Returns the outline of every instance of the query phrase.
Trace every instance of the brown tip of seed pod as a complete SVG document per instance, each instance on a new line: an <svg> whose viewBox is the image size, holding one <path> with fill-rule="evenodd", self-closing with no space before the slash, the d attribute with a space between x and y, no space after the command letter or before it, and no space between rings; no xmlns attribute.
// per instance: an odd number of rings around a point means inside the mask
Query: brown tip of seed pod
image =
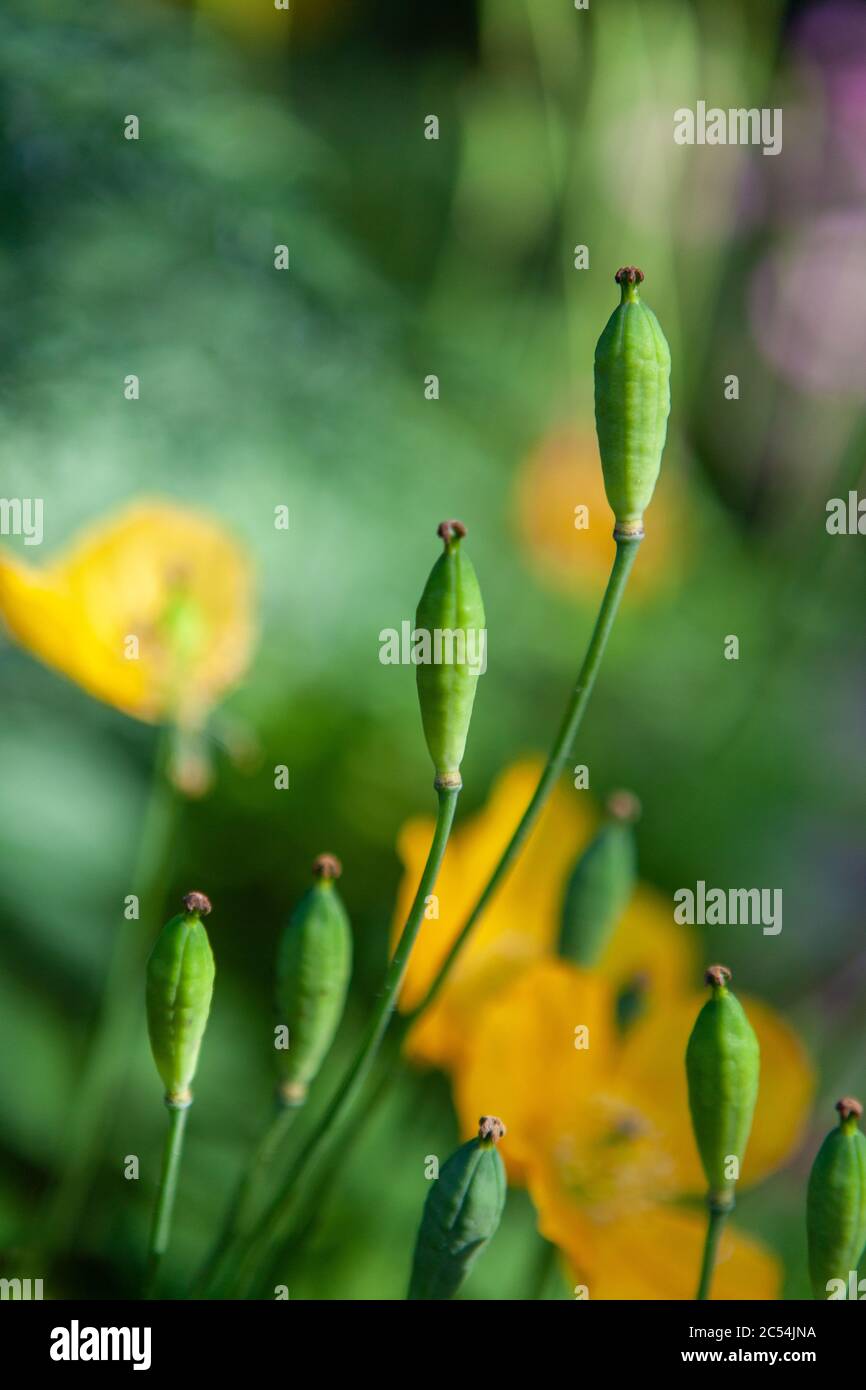
<svg viewBox="0 0 866 1390"><path fill-rule="evenodd" d="M331 880L339 878L343 872L341 862L335 855L326 852L318 855L313 864L312 869L314 877L318 879Z"/></svg>
<svg viewBox="0 0 866 1390"><path fill-rule="evenodd" d="M210 900L206 895L198 891L191 891L185 895L182 901L185 911L189 914L195 914L201 916L210 914L212 907Z"/></svg>
<svg viewBox="0 0 866 1390"><path fill-rule="evenodd" d="M506 1135L506 1128L503 1122L496 1116L482 1116L479 1120L478 1138L483 1141L496 1143Z"/></svg>
<svg viewBox="0 0 866 1390"><path fill-rule="evenodd" d="M717 987L721 987L727 984L732 978L732 973L730 969L723 965L718 964L709 966L705 973L705 983Z"/></svg>
<svg viewBox="0 0 866 1390"><path fill-rule="evenodd" d="M848 1120L853 1117L859 1119L863 1113L863 1106L856 1098L850 1097L843 1097L836 1104L835 1108L839 1114L842 1121Z"/></svg>
<svg viewBox="0 0 866 1390"><path fill-rule="evenodd" d="M617 821L627 824L634 824L640 817L642 809L639 799L630 791L623 789L619 789L610 794L606 802L606 809L609 816Z"/></svg>
<svg viewBox="0 0 866 1390"><path fill-rule="evenodd" d="M461 521L452 519L441 522L437 529L437 534L443 541L447 547L455 540L464 538L467 534L467 530L465 526Z"/></svg>
<svg viewBox="0 0 866 1390"><path fill-rule="evenodd" d="M638 268L634 266L626 266L619 269L616 273L615 278L615 282L621 285L624 281L629 284L638 284L643 282L645 278L644 273Z"/></svg>

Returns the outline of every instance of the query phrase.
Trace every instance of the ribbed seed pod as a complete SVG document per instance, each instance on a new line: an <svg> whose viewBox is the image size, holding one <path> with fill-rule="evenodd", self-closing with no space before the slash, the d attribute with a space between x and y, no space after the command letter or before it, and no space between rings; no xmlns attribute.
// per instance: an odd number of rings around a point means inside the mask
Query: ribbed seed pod
<svg viewBox="0 0 866 1390"><path fill-rule="evenodd" d="M480 1119L478 1136L460 1147L444 1164L427 1197L417 1238L408 1295L408 1300L445 1300L453 1298L468 1275L473 1264L497 1230L505 1204L506 1178L504 1166L495 1146L505 1133L505 1127L497 1117L484 1116Z"/></svg>
<svg viewBox="0 0 866 1390"><path fill-rule="evenodd" d="M705 977L713 993L700 1011L687 1045L686 1064L690 1108L694 1133L709 1187L709 1203L719 1211L733 1207L735 1180L729 1172L732 1157L740 1165L748 1142L759 1085L760 1057L758 1040L740 1003L727 987L732 974L725 966L715 965L708 969Z"/></svg>
<svg viewBox="0 0 866 1390"><path fill-rule="evenodd" d="M467 530L460 521L441 522L437 533L444 541L444 551L433 566L418 605L415 623L416 634L426 634L427 651L417 665L417 685L424 734L436 773L436 787L461 786L460 769L469 728L478 679L486 659L486 636L484 607L475 571L461 544Z"/></svg>
<svg viewBox="0 0 866 1390"><path fill-rule="evenodd" d="M183 898L185 911L168 922L158 937L148 960L146 976L146 1006L151 1049L170 1104L187 1104L211 1004L215 967L208 936L200 918L211 911L211 904L204 894L192 891Z"/></svg>
<svg viewBox="0 0 866 1390"><path fill-rule="evenodd" d="M826 1136L816 1157L810 1175L807 1196L807 1228L810 1278L815 1299L827 1299L832 1291L831 1281L842 1281L847 1297L851 1273L856 1271L866 1246L866 1139L858 1126L863 1107L858 1100L847 1097L838 1102L839 1125Z"/></svg>
<svg viewBox="0 0 866 1390"><path fill-rule="evenodd" d="M302 898L280 938L277 960L277 1008L279 1022L288 1027L289 1047L277 1051L281 1098L286 1105L302 1105L329 1049L342 1018L352 965L352 936L348 917L334 882L341 872L340 862L331 854L320 855L313 864L314 884Z"/></svg>
<svg viewBox="0 0 866 1390"><path fill-rule="evenodd" d="M595 965L633 895L637 877L637 856L633 825L639 814L639 803L629 792L619 792L610 797L607 804L607 819L576 863L567 884L563 905L558 949L560 956L582 966Z"/></svg>
<svg viewBox="0 0 866 1390"><path fill-rule="evenodd" d="M642 516L652 497L661 464L670 407L670 349L655 314L640 299L638 287L645 277L636 267L622 267L614 277L621 288L621 302L610 317L595 350L595 415L606 493L616 519L615 535L634 536L643 534Z"/></svg>

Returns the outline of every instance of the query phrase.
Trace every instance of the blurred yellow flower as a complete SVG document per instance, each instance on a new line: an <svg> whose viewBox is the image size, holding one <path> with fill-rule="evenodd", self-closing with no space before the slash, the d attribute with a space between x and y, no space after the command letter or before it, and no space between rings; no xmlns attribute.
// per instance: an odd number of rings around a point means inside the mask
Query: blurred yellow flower
<svg viewBox="0 0 866 1390"><path fill-rule="evenodd" d="M516 865L461 951L444 989L409 1034L406 1050L413 1059L446 1068L458 1063L467 1045L478 1001L495 992L528 962L549 950L563 879L593 824L581 793L569 793L561 786L556 789ZM513 766L496 782L486 808L452 833L438 879L436 891L438 915L425 920L410 961L399 1003L400 1010L408 1012L420 1003L507 842L537 783L541 765L533 759ZM429 849L433 820L418 818L405 824L398 841L398 851L405 870L398 894L394 922L395 941L406 917Z"/></svg>
<svg viewBox="0 0 866 1390"><path fill-rule="evenodd" d="M615 1024L615 988L598 972L585 972L559 959L537 960L485 1004L454 1084L462 1129L469 1135L479 1113L501 1113L509 1127L502 1149L510 1177L525 1180L538 1211L540 1231L565 1253L575 1279L588 1287L590 1298L693 1299L705 1231L705 1214L697 1203L689 1207L684 1199L701 1196L705 1183L690 1126L684 1066L685 1044L704 996L697 994L668 1002L623 1032ZM740 995L761 1045L761 1091L740 1185L752 1185L781 1164L797 1145L815 1084L809 1060L793 1032L768 1006ZM723 1237L714 1285L715 1298L772 1298L778 1296L780 1275L776 1259L758 1244L729 1228Z"/></svg>
<svg viewBox="0 0 866 1390"><path fill-rule="evenodd" d="M479 1114L500 1113L508 1126L503 1148L510 1181L526 1184L537 1207L541 1231L565 1253L575 1276L595 1298L693 1298L705 1232L705 1215L697 1201L705 1184L690 1125L684 1061L687 1038L704 997L692 987L700 974L697 940L673 920L672 905L656 891L641 884L595 969L584 971L555 956L566 875L592 832L593 817L585 798L560 783L512 874L467 942L441 994L410 1031L406 1049L413 1059L450 1070L462 1131L473 1134ZM513 830L540 773L540 763L530 760L511 767L494 786L487 807L453 833L438 884L439 916L425 922L408 970L399 1007L408 1012L420 1002ZM814 1085L811 1063L791 1029L766 1005L740 995L759 1038L762 1053L761 1096L740 1182L752 1184L783 1163L798 1141ZM714 1285L715 1297L770 1298L777 1296L781 1276L775 1256L731 1228L724 1234ZM433 822L411 821L403 830L398 847L406 870L400 891L394 933L408 908L429 844ZM635 1007L627 1017L622 1006L629 999Z"/></svg>
<svg viewBox="0 0 866 1390"><path fill-rule="evenodd" d="M593 830L595 818L586 794L559 783L515 867L470 936L439 996L408 1034L407 1053L414 1060L447 1069L457 1066L467 1054L480 1007L529 963L555 950L566 877ZM437 884L438 916L425 921L411 958L398 1006L409 1013L422 999L500 856L535 788L543 764L530 758L509 768L495 784L486 807L452 833ZM671 907L654 889L640 885L598 967L618 992L637 988L646 1007L662 1007L667 999L679 995L695 977L697 959L693 939L673 922ZM409 908L430 845L433 821L421 818L405 824L397 846L405 871L397 898L394 925L395 941Z"/></svg>
<svg viewBox="0 0 866 1390"><path fill-rule="evenodd" d="M243 675L249 661L253 633L251 573L245 554L224 527L196 511L165 502L145 499L89 528L44 568L36 568L10 554L0 555L0 613L13 637L47 665L71 679L90 694L132 716L148 722L172 722L185 729L197 729L222 694Z"/></svg>
<svg viewBox="0 0 866 1390"><path fill-rule="evenodd" d="M540 578L566 594L599 596L607 580L615 552L612 514L605 494L597 441L591 431L581 432L567 426L551 430L530 453L518 474L515 491L515 522L531 566ZM647 520L646 535L630 581L630 593L638 598L652 594L675 578L682 555L682 532L674 491L663 468ZM576 528L577 507L587 508L587 526Z"/></svg>

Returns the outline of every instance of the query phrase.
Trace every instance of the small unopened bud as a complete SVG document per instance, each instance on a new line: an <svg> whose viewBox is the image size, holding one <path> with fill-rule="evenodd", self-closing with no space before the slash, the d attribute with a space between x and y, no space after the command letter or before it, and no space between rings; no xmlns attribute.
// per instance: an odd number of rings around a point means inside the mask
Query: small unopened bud
<svg viewBox="0 0 866 1390"><path fill-rule="evenodd" d="M840 1123L826 1135L815 1159L810 1175L807 1193L807 1227L810 1279L815 1299L847 1297L851 1272L856 1271L866 1245L866 1138L857 1125L864 1109L859 1101L851 1097L843 1097L836 1105Z"/></svg>
<svg viewBox="0 0 866 1390"><path fill-rule="evenodd" d="M195 1074L199 1052L209 1016L215 971L214 961L207 933L200 918L211 911L210 899L195 890L183 898L184 913L171 919L158 936L148 960L146 974L146 998L149 1038L155 1063L166 1090L167 1102L181 1106L190 1103L189 1088Z"/></svg>
<svg viewBox="0 0 866 1390"><path fill-rule="evenodd" d="M621 291L621 302L610 317L595 350L595 407L596 423L606 494L616 519L615 536L621 539L643 536L643 514L651 500L660 469L670 407L670 350L655 314L641 300L638 288L645 276L634 266L620 268L615 277Z"/></svg>
<svg viewBox="0 0 866 1390"><path fill-rule="evenodd" d="M278 1022L288 1030L288 1047L277 1048L276 1055L280 1081L278 1092L282 1105L296 1107L304 1104L308 1091L330 1049L343 1014L352 965L352 941L349 920L335 883L341 872L340 861L331 853L322 853L313 862L314 883L300 901L279 939L276 996Z"/></svg>
<svg viewBox="0 0 866 1390"><path fill-rule="evenodd" d="M440 523L437 533L444 542L444 550L434 564L419 602L415 623L417 685L423 729L436 774L435 785L440 788L461 787L460 767L465 749L479 675L486 668L486 635L484 607L475 571L462 546L467 531L462 522L451 520Z"/></svg>
<svg viewBox="0 0 866 1390"><path fill-rule="evenodd" d="M705 977L713 992L700 1011L687 1044L686 1061L689 1099L694 1135L709 1186L709 1200L717 1211L733 1207L736 1178L732 1175L731 1160L735 1160L737 1173L747 1146L758 1092L760 1061L758 1040L741 1004L728 988L731 972L725 966L715 965L707 969Z"/></svg>
<svg viewBox="0 0 866 1390"><path fill-rule="evenodd" d="M608 818L575 864L567 884L562 910L559 943L559 955L582 966L594 966L601 956L632 897L637 882L637 856L633 825L639 814L639 803L632 793L619 790L610 797L607 804Z"/></svg>
<svg viewBox="0 0 866 1390"><path fill-rule="evenodd" d="M501 1220L506 1194L506 1174L496 1142L505 1134L505 1126L498 1117L484 1116L480 1119L478 1136L460 1147L442 1167L437 1180L431 1183L417 1237L408 1296L409 1300L445 1300L454 1297L468 1275L474 1262L495 1234Z"/></svg>

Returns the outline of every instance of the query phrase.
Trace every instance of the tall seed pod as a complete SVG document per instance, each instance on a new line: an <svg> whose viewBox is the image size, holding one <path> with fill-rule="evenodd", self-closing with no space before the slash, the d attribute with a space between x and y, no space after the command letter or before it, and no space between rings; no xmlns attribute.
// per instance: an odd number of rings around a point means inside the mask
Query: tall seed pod
<svg viewBox="0 0 866 1390"><path fill-rule="evenodd" d="M151 1049L157 1069L165 1087L167 1104L186 1105L191 1100L190 1089L211 1005L215 968L208 936L200 918L211 912L210 900L201 892L190 892L183 898L184 913L170 920L159 935L149 957L146 975L146 1006Z"/></svg>
<svg viewBox="0 0 866 1390"><path fill-rule="evenodd" d="M426 660L417 660L417 684L424 734L436 773L436 787L461 787L460 767L464 753L480 669L486 655L485 613L479 585L472 563L461 547L467 530L460 521L443 521L436 532L444 541L444 551L433 566L418 605L415 623L416 634L427 634Z"/></svg>
<svg viewBox="0 0 866 1390"><path fill-rule="evenodd" d="M701 1009L688 1042L686 1056L689 1101L695 1138L709 1187L708 1199L711 1209L725 1211L733 1208L736 1177L730 1176L731 1160L735 1159L738 1173L750 1134L759 1085L760 1055L758 1040L740 1003L727 987L732 974L726 966L715 965L708 968L705 978L712 990L711 997Z"/></svg>
<svg viewBox="0 0 866 1390"><path fill-rule="evenodd" d="M638 286L645 279L642 271L629 265L618 270L615 278L621 289L621 303L614 311L600 337L595 352L595 416L606 494L616 519L615 535L623 538L643 535L643 514L652 497L660 468L670 406L670 349L655 314L641 301Z"/></svg>
<svg viewBox="0 0 866 1390"><path fill-rule="evenodd" d="M478 1136L460 1147L445 1163L427 1196L417 1238L408 1294L408 1300L445 1300L453 1298L467 1277L474 1262L496 1232L503 1212L506 1194L506 1174L496 1145L505 1133L505 1126L497 1117L485 1116L480 1118Z"/></svg>
<svg viewBox="0 0 866 1390"><path fill-rule="evenodd" d="M807 1229L810 1277L814 1298L828 1299L831 1281L842 1281L847 1293L851 1272L857 1269L866 1247L866 1139L857 1125L864 1109L858 1100L846 1096L838 1102L839 1124L826 1136L816 1157L810 1175L807 1194Z"/></svg>
<svg viewBox="0 0 866 1390"><path fill-rule="evenodd" d="M329 1050L342 1017L352 966L352 940L349 919L334 882L341 875L341 863L331 854L321 854L313 864L314 884L300 901L280 939L277 960L277 1006L279 1021L288 1027L289 1047L277 1051L281 1100L286 1106L303 1106L309 1088Z"/></svg>
<svg viewBox="0 0 866 1390"><path fill-rule="evenodd" d="M567 884L563 904L558 948L560 956L586 968L595 965L633 895L637 877L637 855L633 825L641 812L638 801L630 792L616 792L607 801L607 819L576 863Z"/></svg>

